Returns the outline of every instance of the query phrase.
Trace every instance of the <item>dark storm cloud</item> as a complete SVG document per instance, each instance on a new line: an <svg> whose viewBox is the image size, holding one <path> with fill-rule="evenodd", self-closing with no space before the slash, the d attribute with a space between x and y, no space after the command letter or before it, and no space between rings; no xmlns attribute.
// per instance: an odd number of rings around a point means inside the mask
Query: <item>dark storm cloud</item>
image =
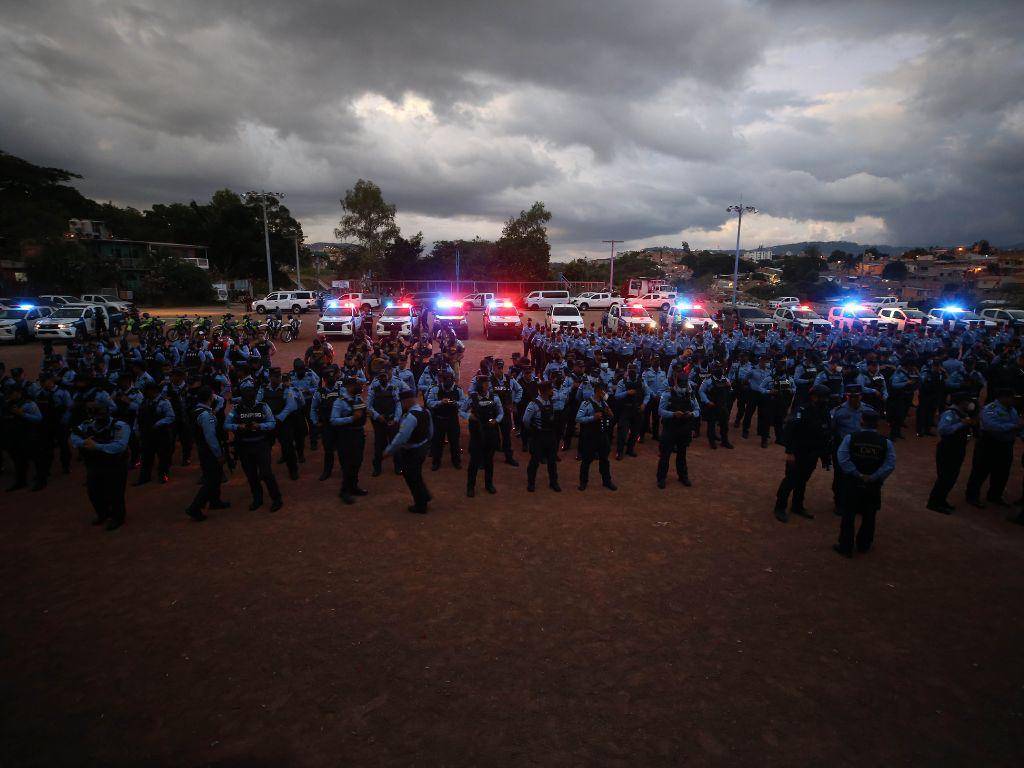
<svg viewBox="0 0 1024 768"><path fill-rule="evenodd" d="M95 196L138 204L206 196L219 186L285 188L298 215L325 218L338 214L338 197L358 177L375 179L404 213L437 219L471 217L495 223L542 198L554 212L553 233L564 245L589 244L606 237L666 238L682 230L716 230L726 219L724 205L744 193L772 215L791 219L794 239L811 223L849 222L861 216L883 219L893 242L957 241L982 236L1004 242L1024 240L1024 204L1015 192L1024 180L1024 106L1021 99L1023 15L1017 2L773 0L678 0L487 3L471 2L338 2L45 0L1 3L0 50L0 147L40 162L64 165L86 174L84 189ZM880 54L893 57L886 67L870 66Z"/></svg>

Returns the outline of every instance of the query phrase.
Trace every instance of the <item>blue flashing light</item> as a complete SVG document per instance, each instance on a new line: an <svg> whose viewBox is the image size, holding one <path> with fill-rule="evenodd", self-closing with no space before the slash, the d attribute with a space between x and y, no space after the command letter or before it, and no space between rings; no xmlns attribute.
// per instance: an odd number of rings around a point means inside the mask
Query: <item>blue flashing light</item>
<svg viewBox="0 0 1024 768"><path fill-rule="evenodd" d="M437 308L442 309L452 308L458 306L458 302L453 301L449 299L439 299L436 303Z"/></svg>
<svg viewBox="0 0 1024 768"><path fill-rule="evenodd" d="M692 308L691 304L687 302L677 302L676 307L679 310L688 310Z"/></svg>
<svg viewBox="0 0 1024 768"><path fill-rule="evenodd" d="M386 300L384 305L386 309L387 308L391 307L394 305L394 301L390 300Z"/></svg>
<svg viewBox="0 0 1024 768"><path fill-rule="evenodd" d="M949 305L941 308L943 312L954 313L960 313L966 311L961 307L953 305Z"/></svg>
<svg viewBox="0 0 1024 768"><path fill-rule="evenodd" d="M17 307L21 310L30 310L35 308L35 305L29 304L22 304Z"/></svg>
<svg viewBox="0 0 1024 768"><path fill-rule="evenodd" d="M843 305L843 310L848 311L858 311L864 309L864 308L860 303L856 302L849 302Z"/></svg>
<svg viewBox="0 0 1024 768"><path fill-rule="evenodd" d="M326 305L330 308L339 308L340 306L340 302L338 301L331 301Z"/></svg>

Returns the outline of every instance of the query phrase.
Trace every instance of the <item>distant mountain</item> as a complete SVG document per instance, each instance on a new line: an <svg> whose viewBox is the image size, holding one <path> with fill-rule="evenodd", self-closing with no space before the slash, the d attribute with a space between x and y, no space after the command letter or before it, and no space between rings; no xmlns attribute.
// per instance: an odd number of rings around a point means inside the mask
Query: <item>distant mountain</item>
<svg viewBox="0 0 1024 768"><path fill-rule="evenodd" d="M329 242L317 242L308 244L308 248L314 252L322 252L328 249L332 249L344 252L357 252L362 250L361 246L349 243Z"/></svg>
<svg viewBox="0 0 1024 768"><path fill-rule="evenodd" d="M868 247L873 247L880 253L888 255L900 255L916 246L865 245L849 241L807 241L794 243L766 246L775 256L790 252L797 254L813 246L817 247L826 257L835 250L839 250L857 255L862 254Z"/></svg>

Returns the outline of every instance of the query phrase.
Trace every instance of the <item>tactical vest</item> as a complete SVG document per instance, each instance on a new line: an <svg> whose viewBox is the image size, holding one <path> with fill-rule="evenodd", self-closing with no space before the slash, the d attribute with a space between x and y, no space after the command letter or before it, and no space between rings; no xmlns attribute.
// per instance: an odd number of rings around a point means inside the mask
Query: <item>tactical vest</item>
<svg viewBox="0 0 1024 768"><path fill-rule="evenodd" d="M112 418L103 429L98 428L93 420L86 421L76 427L75 432L83 439L91 439L98 444L107 444L113 442L116 436L115 429L115 422ZM126 450L118 454L112 454L101 451L85 451L83 455L87 466L114 466L125 461L127 454Z"/></svg>
<svg viewBox="0 0 1024 768"><path fill-rule="evenodd" d="M124 371L124 358L120 348L115 348L110 354L108 362L108 369L113 373L119 373Z"/></svg>
<svg viewBox="0 0 1024 768"><path fill-rule="evenodd" d="M438 400L450 399L454 401L452 404L438 404L434 409L435 416L439 418L451 418L456 415L459 401L458 388L453 386L450 390L439 386L438 391Z"/></svg>
<svg viewBox="0 0 1024 768"><path fill-rule="evenodd" d="M875 431L864 430L851 434L849 448L850 458L860 474L870 475L877 471L884 463L887 453L887 439Z"/></svg>
<svg viewBox="0 0 1024 768"><path fill-rule="evenodd" d="M603 412L602 407L605 403L600 403L592 398L588 398L583 402L590 402L595 417L595 421L590 423L581 424L581 437L592 438L597 436L610 434L613 424L612 419Z"/></svg>
<svg viewBox="0 0 1024 768"><path fill-rule="evenodd" d="M240 402L234 409L233 414L235 423L239 426L250 424L260 424L264 422L266 414L257 402L250 405ZM266 440L267 433L261 431L249 432L238 431L235 439L248 444L255 444Z"/></svg>
<svg viewBox="0 0 1024 768"><path fill-rule="evenodd" d="M185 353L183 357L183 366L189 370L198 370L201 364L200 361L199 350L190 347Z"/></svg>
<svg viewBox="0 0 1024 768"><path fill-rule="evenodd" d="M620 400L624 408L631 408L636 406L642 401L645 390L642 380L639 377L632 381L623 378L623 383L626 388L636 390L636 394L628 395Z"/></svg>
<svg viewBox="0 0 1024 768"><path fill-rule="evenodd" d="M537 431L542 431L546 432L554 430L555 425L554 408L551 402L544 404L539 399L534 401L538 404L540 413L540 425Z"/></svg>
<svg viewBox="0 0 1024 768"><path fill-rule="evenodd" d="M408 411L416 420L416 425L407 444L417 444L421 443L427 439L429 434L430 416L423 408Z"/></svg>
<svg viewBox="0 0 1024 768"><path fill-rule="evenodd" d="M152 432L158 419L157 412L157 408L162 398L158 398L154 400L144 399L138 409L138 426L143 433L148 433Z"/></svg>
<svg viewBox="0 0 1024 768"><path fill-rule="evenodd" d="M191 414L190 422L196 441L197 449L201 455L212 457L212 450L210 449L204 436L200 422L200 416L205 412L213 413L210 408L203 406L197 406L192 409Z"/></svg>
<svg viewBox="0 0 1024 768"><path fill-rule="evenodd" d="M481 428L488 428L492 429L496 426L489 423L492 420L496 420L498 414L496 401L490 397L485 399L481 398L479 394L474 393L471 397L472 401L471 410L477 417L479 421L478 423Z"/></svg>
<svg viewBox="0 0 1024 768"><path fill-rule="evenodd" d="M500 377L492 375L491 377L493 393L502 401L503 406L507 409L511 403L512 398L510 382L506 375Z"/></svg>
<svg viewBox="0 0 1024 768"><path fill-rule="evenodd" d="M395 411L396 401L393 388L389 384L375 389L374 400L374 410L386 417L391 417Z"/></svg>
<svg viewBox="0 0 1024 768"><path fill-rule="evenodd" d="M320 388L320 397L317 414L319 422L321 426L330 426L330 416L335 402L340 395L336 387L331 387L330 389Z"/></svg>
<svg viewBox="0 0 1024 768"><path fill-rule="evenodd" d="M842 372L836 372L830 371L826 373L826 378L825 383L828 387L833 397L840 397L843 389L844 379Z"/></svg>
<svg viewBox="0 0 1024 768"><path fill-rule="evenodd" d="M268 386L263 389L263 402L269 406L275 415L281 411L285 407L286 401L286 392L283 385L275 390Z"/></svg>
<svg viewBox="0 0 1024 768"><path fill-rule="evenodd" d="M959 445L965 449L971 435L971 429L968 427L957 430L951 434L940 436L940 443L950 445ZM966 415L956 408L951 408L945 412L953 411L958 419L963 419Z"/></svg>
<svg viewBox="0 0 1024 768"><path fill-rule="evenodd" d="M524 380L520 381L523 392L521 402L526 403L531 402L536 399L538 392L538 383L536 379L532 379L528 381Z"/></svg>

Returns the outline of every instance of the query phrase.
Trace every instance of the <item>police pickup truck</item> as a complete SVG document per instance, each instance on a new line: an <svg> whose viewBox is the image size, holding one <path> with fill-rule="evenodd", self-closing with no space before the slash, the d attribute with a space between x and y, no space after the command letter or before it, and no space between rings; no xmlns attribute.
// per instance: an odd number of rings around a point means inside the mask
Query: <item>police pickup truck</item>
<svg viewBox="0 0 1024 768"><path fill-rule="evenodd" d="M36 335L36 328L38 323L49 315L51 311L50 306L39 306L22 304L0 311L0 341L18 343L24 343Z"/></svg>
<svg viewBox="0 0 1024 768"><path fill-rule="evenodd" d="M352 303L331 301L325 306L322 316L317 320L316 333L328 338L335 337L352 338L357 330L362 329L363 317Z"/></svg>
<svg viewBox="0 0 1024 768"><path fill-rule="evenodd" d="M55 308L49 316L39 321L36 326L36 338L55 340L87 339L97 332L97 320L102 319L105 328L110 328L112 321L120 321L120 313L110 313L104 305L82 304L71 304Z"/></svg>

